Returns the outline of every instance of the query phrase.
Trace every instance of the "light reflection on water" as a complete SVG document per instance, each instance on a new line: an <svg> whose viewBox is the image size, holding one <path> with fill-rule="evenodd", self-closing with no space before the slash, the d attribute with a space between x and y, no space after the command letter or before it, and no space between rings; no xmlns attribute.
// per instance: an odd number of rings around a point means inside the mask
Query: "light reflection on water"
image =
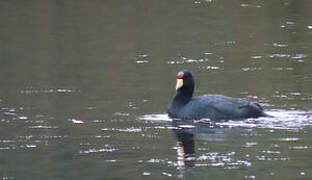
<svg viewBox="0 0 312 180"><path fill-rule="evenodd" d="M291 129L301 129L305 127L306 126L311 126L312 124L312 111L280 110L271 110L265 112L274 117L249 118L251 119L241 120L231 120L222 122L218 122L214 123L215 126L220 127L234 127L257 128L280 129L290 130ZM162 122L173 121L166 115L168 114L152 114L150 115L145 115L141 116L138 118L139 120L156 121L164 121ZM197 122L196 120L195 123Z"/></svg>
<svg viewBox="0 0 312 180"><path fill-rule="evenodd" d="M230 1L224 0L136 1L85 1L81 0L53 1L37 1L29 0L19 4L9 0L1 0L0 19L3 25L0 29L0 52L1 56L0 79L0 179L164 179L245 179L295 179L312 177L311 158L312 143L311 138L311 91L311 48L312 42L311 3L307 1ZM258 102L274 117L212 123L171 121L164 112L174 92L175 74L182 69L188 69L194 73L197 94L212 93L238 97Z"/></svg>
<svg viewBox="0 0 312 180"><path fill-rule="evenodd" d="M204 123L200 121L188 121L172 120L165 114L154 114L141 116L137 119L145 121L154 121L158 122L169 123L167 128L173 131L177 139L177 145L173 147L177 153L177 160L168 162L168 166L173 166L177 168L178 172L177 177L182 178L184 177L188 168L219 167L230 170L251 167L261 161L291 162L291 158L287 153L281 146L284 146L283 142L291 142L295 143L300 142L300 138L287 136L282 138L275 138L275 143L267 147L262 147L263 141L267 141L264 134L258 134L257 129L268 129L264 130L272 133L285 131L291 134L295 133L302 132L304 128L312 125L311 111L297 111L275 110L271 110L266 112L275 117L265 118L249 119L243 120L218 122L214 123ZM238 151L233 147L225 151L215 151L208 145L201 146L207 142L231 143L233 138L250 137L244 140L246 144L242 144ZM291 150L306 150L311 148L311 146L305 145L296 145L288 144L286 151ZM256 175L249 175L244 178L254 179ZM250 152L245 149L259 149L255 152ZM267 173L274 177L275 173L273 170ZM256 137L260 135L261 139Z"/></svg>
<svg viewBox="0 0 312 180"><path fill-rule="evenodd" d="M12 114L5 114L5 117L15 117L7 124L11 124L16 122L30 124L36 123L37 124L26 127L30 130L27 135L12 138L0 139L0 151L5 153L9 152L22 151L32 152L41 151L64 141L68 141L77 142L78 144L73 153L82 158L86 157L91 158L103 156L104 162L111 165L124 163L123 154L126 153L127 155L141 153L147 155L130 158L133 163L139 166L145 166L151 168L144 168L141 173L142 176L154 176L156 172L152 167L160 167L164 169L155 176L160 176L180 178L190 177L189 170L198 171L208 170L207 168L213 168L217 171L229 171L245 169L249 169L256 174L245 174L244 176L251 179L257 174L253 169L263 162L270 162L279 164L285 162L292 163L292 154L298 151L306 153L311 149L311 145L304 142L305 138L301 137L304 132L306 127L310 127L312 123L310 111L285 110L270 110L266 112L275 117L218 122L214 123L198 121L187 121L171 120L167 114L149 114L140 116L136 118L137 123L124 127L115 126L113 127L105 127L104 121L99 121L70 118L65 121L73 128L77 128L82 129L93 124L100 125L99 131L94 135L77 136L69 135L60 136L56 131L62 130L63 126L48 125L46 120L38 120L47 117L43 115L34 116L36 120L29 118L16 118L19 117L29 117L19 115L19 110L15 108L4 108L3 111L14 113ZM157 146L153 146L153 142L157 144L157 141L170 131L176 139L176 143L171 145L168 150L176 153L175 158L155 153L149 155L148 151L152 151ZM112 115L121 118L116 122L122 122L132 117L129 113L123 112L117 112ZM280 170L274 168L266 173L270 176L276 176ZM141 140L124 142L122 137L130 137ZM148 141L153 141L147 146L143 145ZM44 129L44 134L37 132ZM303 168L302 174L307 175ZM43 135L47 133L52 135ZM129 146L124 144L130 143ZM140 141L145 143L138 143Z"/></svg>
<svg viewBox="0 0 312 180"><path fill-rule="evenodd" d="M48 149L59 149L65 147L65 151L70 151L69 157L73 156L81 158L101 159L106 165L113 166L128 164L143 167L140 173L141 176L160 176L178 178L190 177L190 169L199 174L217 171L225 173L232 171L240 172L243 168L255 173L244 173L240 176L249 179L254 179L259 172L255 170L262 162L273 164L285 164L300 163L294 160L294 153L308 154L312 147L306 137L306 130L312 126L312 111L272 109L265 111L274 117L215 122L189 121L171 120L167 114L149 114L137 116L134 112L140 109L143 105L134 100L130 100L125 103L128 109L115 109L108 118L100 117L92 119L81 117L75 113L65 118L60 122L58 118L41 112L30 113L33 108L26 106L10 106L1 108L3 115L1 123L7 127L22 126L19 136L7 135L0 139L0 153L14 153L18 152L31 153L44 152ZM281 92L277 91L271 96L271 100L252 95L244 90L240 94L251 100L258 100L265 108L273 108L272 99L292 101L298 99L309 102L312 98L299 91ZM72 90L60 91L37 91L21 94L27 96L35 94L63 95L64 93L68 95L75 94ZM93 105L85 105L84 109L89 113L97 112L99 108ZM280 176L280 169L266 170L267 176ZM296 171L301 176L307 176L308 169L304 168ZM67 157L69 153L58 150L63 156ZM84 133L85 129L92 129L92 133ZM155 171L154 167L161 168L160 172ZM165 141L171 138L170 143ZM157 152L160 150L165 152Z"/></svg>

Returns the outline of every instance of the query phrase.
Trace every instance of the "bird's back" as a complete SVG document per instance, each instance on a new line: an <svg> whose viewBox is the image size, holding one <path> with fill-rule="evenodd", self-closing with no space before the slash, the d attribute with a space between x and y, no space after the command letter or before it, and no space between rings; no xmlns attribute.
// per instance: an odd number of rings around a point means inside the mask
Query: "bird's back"
<svg viewBox="0 0 312 180"><path fill-rule="evenodd" d="M178 117L174 118L187 119L193 119L200 120L198 119L208 118L212 120L216 120L237 119L255 117L259 117L264 115L262 108L258 104L246 101L246 100L235 98L233 98L221 95L205 95L196 97L191 100L185 105L180 107L177 113L176 113Z"/></svg>

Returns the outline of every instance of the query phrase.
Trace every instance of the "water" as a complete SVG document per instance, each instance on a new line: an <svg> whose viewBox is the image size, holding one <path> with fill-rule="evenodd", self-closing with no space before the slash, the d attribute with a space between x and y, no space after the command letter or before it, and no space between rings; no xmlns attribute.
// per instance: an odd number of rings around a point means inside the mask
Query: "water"
<svg viewBox="0 0 312 180"><path fill-rule="evenodd" d="M126 2L118 0L110 1L41 1L31 0L23 2L4 0L0 3L0 118L0 179L170 179L311 179L311 170L312 96L311 51L312 41L311 2L307 0L299 1L284 0L280 1L230 1L220 0L172 1L138 0ZM175 93L175 74L182 69L191 70L195 77L195 94L222 94L258 102L273 118L248 119L239 121L205 122L182 122L170 120L166 114L167 105Z"/></svg>

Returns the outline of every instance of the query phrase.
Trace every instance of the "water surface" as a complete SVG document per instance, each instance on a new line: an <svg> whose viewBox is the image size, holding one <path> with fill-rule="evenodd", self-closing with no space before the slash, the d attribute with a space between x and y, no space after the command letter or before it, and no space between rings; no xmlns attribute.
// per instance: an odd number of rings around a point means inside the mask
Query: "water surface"
<svg viewBox="0 0 312 180"><path fill-rule="evenodd" d="M311 161L312 85L311 63L312 29L311 15L312 2L307 0L295 1L288 0L276 1L239 1L212 0L176 1L136 0L127 2L118 0L98 1L21 1L3 0L0 4L0 110L0 179L171 179L312 179ZM195 95L208 93L225 95L242 98L260 103L273 118L248 119L237 121L224 121L216 123L172 121L166 117L166 107L174 95L175 77L180 69L187 69L193 72L196 82Z"/></svg>

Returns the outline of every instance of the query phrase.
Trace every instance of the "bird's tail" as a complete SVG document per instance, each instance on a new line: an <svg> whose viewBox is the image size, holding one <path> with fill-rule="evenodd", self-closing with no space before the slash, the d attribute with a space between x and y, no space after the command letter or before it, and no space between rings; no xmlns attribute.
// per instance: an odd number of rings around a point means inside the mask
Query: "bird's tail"
<svg viewBox="0 0 312 180"><path fill-rule="evenodd" d="M275 117L271 115L270 115L265 112L264 111L262 107L257 103L254 104L260 109L262 114L261 113L261 117Z"/></svg>
<svg viewBox="0 0 312 180"><path fill-rule="evenodd" d="M267 117L271 118L275 116L273 116L268 114L264 112L262 113L262 117Z"/></svg>

